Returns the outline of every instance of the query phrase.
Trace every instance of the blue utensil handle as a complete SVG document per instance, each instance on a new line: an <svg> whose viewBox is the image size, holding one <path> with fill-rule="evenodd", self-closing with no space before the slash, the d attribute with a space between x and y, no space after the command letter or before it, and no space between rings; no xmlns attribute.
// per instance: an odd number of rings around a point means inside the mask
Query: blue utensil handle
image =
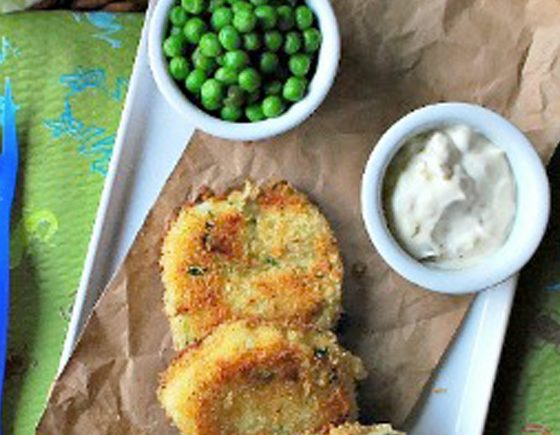
<svg viewBox="0 0 560 435"><path fill-rule="evenodd" d="M2 126L2 148L0 156L0 435L2 435L2 416L3 389L5 382L8 341L9 312L10 296L10 272L9 268L10 248L10 223L11 207L14 194L19 156L16 133L15 114L15 108L11 92L11 86L8 78L5 82L4 105L4 114Z"/></svg>

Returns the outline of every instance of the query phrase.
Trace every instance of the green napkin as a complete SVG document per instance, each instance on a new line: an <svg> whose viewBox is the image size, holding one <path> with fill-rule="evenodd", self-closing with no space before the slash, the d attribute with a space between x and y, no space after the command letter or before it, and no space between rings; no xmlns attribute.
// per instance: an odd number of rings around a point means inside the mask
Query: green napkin
<svg viewBox="0 0 560 435"><path fill-rule="evenodd" d="M15 101L18 106L17 119L21 151L20 173L12 230L12 286L11 323L4 420L9 433L31 434L42 411L50 385L55 375L104 179L107 170L144 15L132 14L49 12L33 12L0 16L0 84L6 76L12 79Z"/></svg>

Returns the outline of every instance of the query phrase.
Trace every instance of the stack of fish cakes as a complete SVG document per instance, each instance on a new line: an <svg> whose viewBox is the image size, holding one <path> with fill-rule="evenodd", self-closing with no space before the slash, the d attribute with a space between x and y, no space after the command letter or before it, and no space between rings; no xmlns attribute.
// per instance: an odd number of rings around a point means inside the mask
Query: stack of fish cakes
<svg viewBox="0 0 560 435"><path fill-rule="evenodd" d="M354 382L366 376L361 361L339 346L335 335L328 330L335 325L341 310L342 263L335 239L326 219L306 197L285 182L260 187L248 181L243 187L222 196L206 193L193 203L186 204L178 213L164 240L161 259L165 311L170 322L174 346L180 353L161 378L158 397L167 414L183 434L293 434L316 430L354 420L357 415Z"/></svg>

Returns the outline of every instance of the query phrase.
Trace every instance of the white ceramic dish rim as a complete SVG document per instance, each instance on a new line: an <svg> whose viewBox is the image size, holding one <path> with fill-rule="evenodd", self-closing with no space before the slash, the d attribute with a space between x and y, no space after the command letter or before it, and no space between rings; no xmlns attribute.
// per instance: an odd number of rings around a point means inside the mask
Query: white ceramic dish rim
<svg viewBox="0 0 560 435"><path fill-rule="evenodd" d="M316 71L309 85L309 91L305 98L292 106L280 117L254 123L238 123L223 121L206 113L187 100L167 71L162 45L167 22L168 11L174 5L174 0L159 0L155 8L150 24L148 39L149 62L158 87L169 103L191 123L204 132L226 139L235 140L258 140L274 136L285 132L297 126L311 115L323 101L332 86L337 73L340 56L340 37L337 21L329 0L305 0L309 7L315 12L323 39L319 53Z"/></svg>
<svg viewBox="0 0 560 435"><path fill-rule="evenodd" d="M440 292L457 294L475 292L492 286L510 277L522 268L535 252L545 232L550 210L550 196L548 180L541 160L528 139L512 124L496 113L482 107L465 103L439 103L416 110L397 121L379 140L368 161L363 175L361 196L363 220L370 237L380 255L394 270L408 280L425 288ZM382 204L382 181L388 165L406 138L439 125L465 123L481 133L505 151L510 163L517 184L517 210L511 233L503 246L480 264L460 270L446 270L429 267L414 259L399 246L388 228Z"/></svg>

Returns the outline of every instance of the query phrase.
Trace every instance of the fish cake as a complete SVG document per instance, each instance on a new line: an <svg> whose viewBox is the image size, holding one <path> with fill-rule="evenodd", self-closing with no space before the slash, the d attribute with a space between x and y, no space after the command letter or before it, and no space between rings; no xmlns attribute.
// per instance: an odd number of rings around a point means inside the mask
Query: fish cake
<svg viewBox="0 0 560 435"><path fill-rule="evenodd" d="M405 433L394 430L390 424L378 424L370 426L363 426L358 423L346 423L340 426L329 426L315 432L307 432L306 435L405 435Z"/></svg>
<svg viewBox="0 0 560 435"><path fill-rule="evenodd" d="M182 433L193 435L220 434L294 434L317 430L330 424L338 424L356 418L355 381L366 376L361 360L339 346L335 334L307 325L285 325L263 321L242 320L220 325L207 337L184 350L161 376L158 397L167 414Z"/></svg>
<svg viewBox="0 0 560 435"><path fill-rule="evenodd" d="M170 226L163 243L161 259L165 311L170 322L175 349L179 350L207 334L216 326L225 321L246 318L309 323L328 330L336 323L341 307L342 264L336 241L325 217L305 196L285 182L260 187L248 181L243 188L235 190L224 196L204 195L197 201L184 206Z"/></svg>

